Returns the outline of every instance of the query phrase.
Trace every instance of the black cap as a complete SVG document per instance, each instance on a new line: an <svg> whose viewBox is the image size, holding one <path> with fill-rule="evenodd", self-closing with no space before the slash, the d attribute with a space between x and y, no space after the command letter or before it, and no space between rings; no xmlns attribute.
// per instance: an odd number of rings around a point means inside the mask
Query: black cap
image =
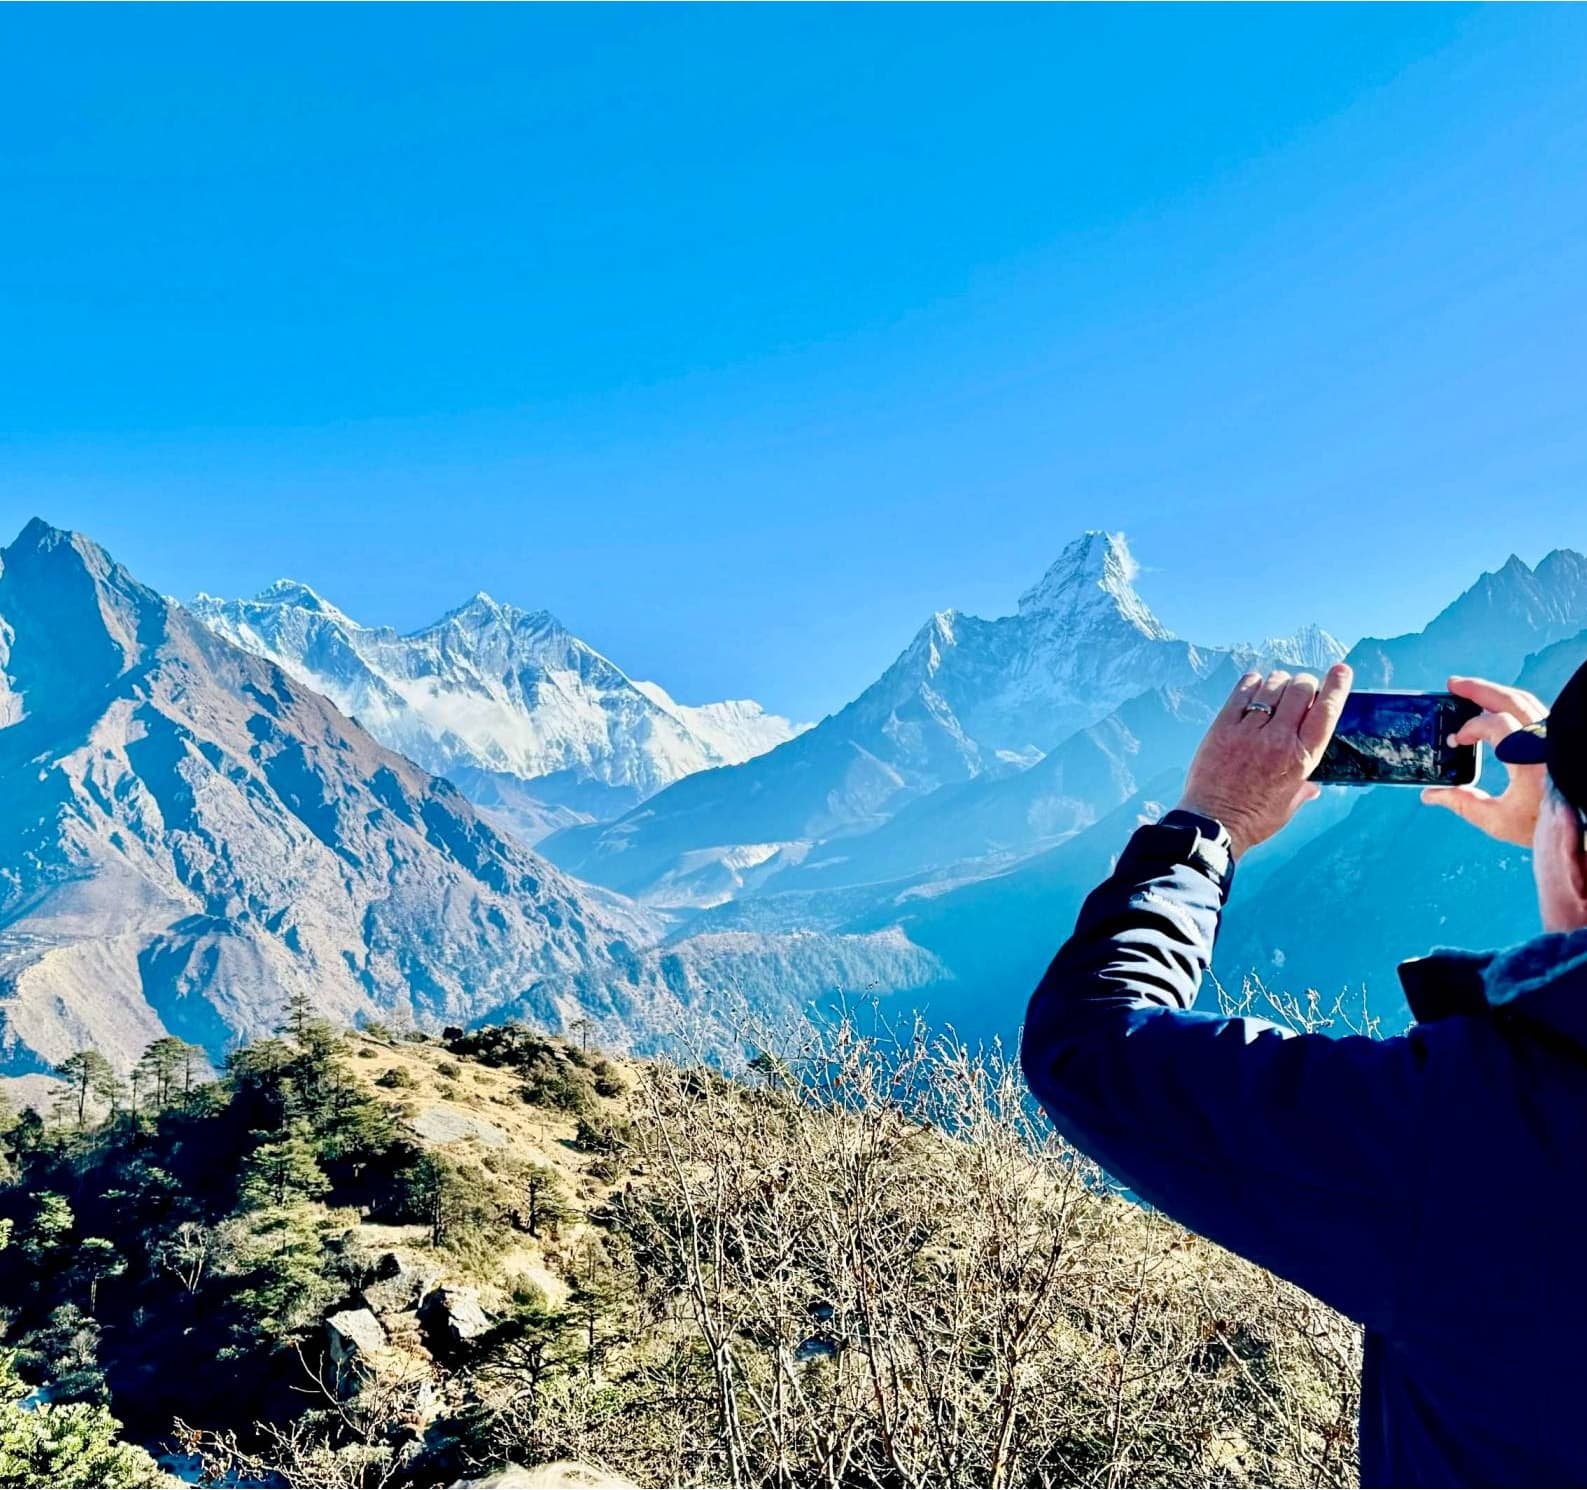
<svg viewBox="0 0 1587 1490"><path fill-rule="evenodd" d="M1587 813L1587 664L1583 664L1563 687L1545 721L1511 733L1496 747L1497 758L1509 764L1546 764L1556 789L1580 812Z"/></svg>

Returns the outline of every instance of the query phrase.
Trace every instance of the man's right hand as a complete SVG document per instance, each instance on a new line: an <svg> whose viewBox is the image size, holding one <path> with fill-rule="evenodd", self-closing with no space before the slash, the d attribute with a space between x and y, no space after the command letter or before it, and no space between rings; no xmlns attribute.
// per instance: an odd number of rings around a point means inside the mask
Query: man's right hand
<svg viewBox="0 0 1587 1490"><path fill-rule="evenodd" d="M1495 839L1530 848L1546 787L1546 767L1505 765L1509 778L1505 791L1496 797L1474 785L1423 790L1422 801L1449 809ZM1524 690L1475 678L1456 676L1449 678L1449 692L1479 705L1485 711L1471 719L1450 740L1463 747L1483 741L1493 747L1516 730L1545 719L1549 711L1536 696Z"/></svg>

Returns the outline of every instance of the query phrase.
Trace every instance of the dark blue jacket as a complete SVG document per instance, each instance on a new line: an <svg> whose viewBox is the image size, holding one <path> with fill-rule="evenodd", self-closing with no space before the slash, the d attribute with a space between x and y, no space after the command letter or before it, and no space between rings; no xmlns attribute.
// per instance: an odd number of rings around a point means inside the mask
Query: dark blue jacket
<svg viewBox="0 0 1587 1490"><path fill-rule="evenodd" d="M1184 850L1185 831L1152 825L1134 835L1111 877L1093 892L1031 1002L1021 1053L1029 1082L1061 1133L1144 1199L1191 1228L1295 1282L1366 1327L1360 1435L1364 1485L1587 1485L1587 932L1544 936L1502 955L1435 954L1400 969L1416 1024L1406 1035L1381 1040L1293 1034L1270 1023L1191 1010L1213 948L1226 886Z"/></svg>

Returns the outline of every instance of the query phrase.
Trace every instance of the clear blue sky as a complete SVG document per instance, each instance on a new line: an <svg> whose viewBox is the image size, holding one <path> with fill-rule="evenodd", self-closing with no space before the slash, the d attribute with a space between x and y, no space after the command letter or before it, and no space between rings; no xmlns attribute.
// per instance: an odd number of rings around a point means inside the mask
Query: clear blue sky
<svg viewBox="0 0 1587 1490"><path fill-rule="evenodd" d="M8 537L32 512L91 533L162 590L250 593L281 573L309 580L361 619L416 626L478 589L551 610L627 667L690 700L746 692L808 717L839 704L880 671L933 608L1001 613L1079 528L1124 528L1147 568L1141 587L1171 627L1197 640L1258 636L1316 618L1345 636L1417 627L1481 568L1587 537L1587 11L1445 7L369 7L0 7L0 525Z"/></svg>

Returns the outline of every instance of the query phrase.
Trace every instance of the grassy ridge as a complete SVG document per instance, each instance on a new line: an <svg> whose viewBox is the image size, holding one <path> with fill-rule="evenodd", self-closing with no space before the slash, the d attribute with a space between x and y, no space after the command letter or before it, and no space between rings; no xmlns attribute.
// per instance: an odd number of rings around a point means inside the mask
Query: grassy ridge
<svg viewBox="0 0 1587 1490"><path fill-rule="evenodd" d="M208 1472L266 1474L292 1485L446 1484L505 1464L578 1459L641 1484L1344 1484L1352 1482L1356 1341L1349 1327L1300 1293L1122 1199L1033 1115L1013 1069L920 1034L862 1036L847 1024L759 1054L733 1079L702 1063L624 1062L512 1025L427 1039L335 1031L296 1009L278 1037L238 1053L221 1080L196 1083L166 1051L167 1079L144 1085L136 1111L111 1080L81 1083L49 1118L10 1118L2 1141L0 1300L18 1370L58 1401L106 1405L140 1443L181 1449Z"/></svg>

